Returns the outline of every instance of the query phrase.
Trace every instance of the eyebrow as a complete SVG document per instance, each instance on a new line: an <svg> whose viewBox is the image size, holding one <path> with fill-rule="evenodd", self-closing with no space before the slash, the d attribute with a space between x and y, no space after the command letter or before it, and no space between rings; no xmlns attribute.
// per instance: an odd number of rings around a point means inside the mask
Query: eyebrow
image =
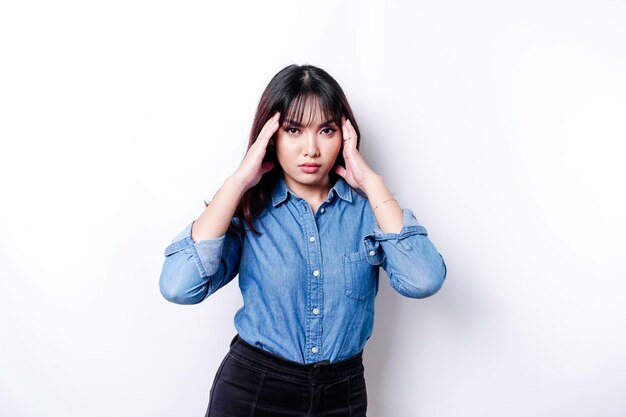
<svg viewBox="0 0 626 417"><path fill-rule="evenodd" d="M297 127L302 127L302 124L294 120L285 120L284 123L285 124L293 125ZM337 123L333 120L329 120L322 122L319 126L319 127L327 125L335 124Z"/></svg>

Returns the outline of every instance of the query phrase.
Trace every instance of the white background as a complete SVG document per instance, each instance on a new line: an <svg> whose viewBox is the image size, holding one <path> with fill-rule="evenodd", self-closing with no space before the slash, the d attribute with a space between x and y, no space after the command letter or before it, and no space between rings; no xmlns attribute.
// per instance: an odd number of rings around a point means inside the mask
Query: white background
<svg viewBox="0 0 626 417"><path fill-rule="evenodd" d="M10 417L130 416L135 417L202 416L205 412L212 380L235 332L232 318L242 302L236 280L197 306L179 306L162 299L157 285L167 243L204 209L203 198L209 198L242 160L258 98L273 75L290 63L318 65L328 71L344 88L362 130L362 153L403 205L412 209L447 262L448 278L439 294L419 301L396 294L382 270L374 333L364 349L370 417L623 416L626 412L626 308L623 303L624 285L626 90L626 4L622 1L350 1L279 1L230 3L126 1L7 1L0 5L0 415Z"/></svg>

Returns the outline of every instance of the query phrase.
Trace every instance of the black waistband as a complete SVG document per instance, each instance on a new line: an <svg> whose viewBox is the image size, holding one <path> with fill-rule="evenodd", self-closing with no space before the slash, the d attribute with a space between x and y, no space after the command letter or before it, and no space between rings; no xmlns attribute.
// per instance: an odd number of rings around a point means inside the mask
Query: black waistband
<svg viewBox="0 0 626 417"><path fill-rule="evenodd" d="M363 351L350 358L336 362L322 361L310 364L303 364L283 358L252 345L241 339L237 333L231 342L229 354L253 367L263 372L268 372L281 375L287 378L306 380L314 379L319 380L334 380L344 378L362 373L364 370L362 358Z"/></svg>

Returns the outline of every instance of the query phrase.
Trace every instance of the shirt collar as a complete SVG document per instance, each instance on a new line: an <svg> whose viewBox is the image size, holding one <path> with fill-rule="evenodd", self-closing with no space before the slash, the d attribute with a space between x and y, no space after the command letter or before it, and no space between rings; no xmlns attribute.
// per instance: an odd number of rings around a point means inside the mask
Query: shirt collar
<svg viewBox="0 0 626 417"><path fill-rule="evenodd" d="M352 202L352 188L345 181L342 177L338 177L338 178L333 186L329 191L327 201L331 201L333 191L342 199L348 202ZM281 176L274 187L272 194L272 202L274 207L275 207L287 199L289 193L290 193L299 198L301 197L298 196L289 189L282 176Z"/></svg>

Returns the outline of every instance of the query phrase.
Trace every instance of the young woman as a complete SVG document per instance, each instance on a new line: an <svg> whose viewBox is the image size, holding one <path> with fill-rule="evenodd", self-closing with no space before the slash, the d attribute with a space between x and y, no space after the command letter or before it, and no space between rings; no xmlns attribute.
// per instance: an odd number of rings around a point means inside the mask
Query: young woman
<svg viewBox="0 0 626 417"><path fill-rule="evenodd" d="M440 290L446 275L446 264L410 209L401 207L385 185L383 178L369 167L359 152L360 131L340 85L324 70L310 65L289 65L273 77L261 97L251 131L247 152L236 172L229 176L199 217L188 225L165 250L166 257L160 278L160 292L169 301L181 304L197 304L231 281L238 274L244 304L233 317L237 332L216 374L210 394L206 417L317 416L366 416L367 398L362 352L373 330L375 297L378 291L380 266L386 271L392 287L404 297L424 298Z"/></svg>

